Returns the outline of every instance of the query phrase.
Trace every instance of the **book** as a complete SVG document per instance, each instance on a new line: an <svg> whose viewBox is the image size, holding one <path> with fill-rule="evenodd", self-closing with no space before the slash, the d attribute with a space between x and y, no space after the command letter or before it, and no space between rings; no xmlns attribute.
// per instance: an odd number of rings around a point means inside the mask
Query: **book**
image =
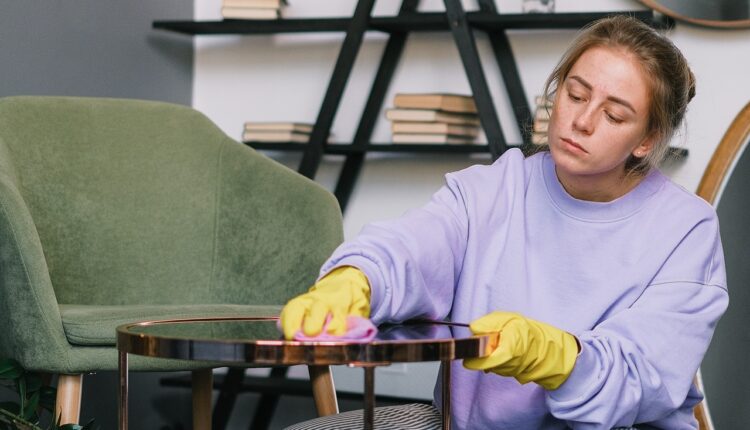
<svg viewBox="0 0 750 430"><path fill-rule="evenodd" d="M550 117L551 112L552 111L545 108L539 108L535 110L534 120L537 121L548 121Z"/></svg>
<svg viewBox="0 0 750 430"><path fill-rule="evenodd" d="M308 133L312 132L313 124L306 123L286 122L245 122L244 127L244 131L289 131L301 133Z"/></svg>
<svg viewBox="0 0 750 430"><path fill-rule="evenodd" d="M546 145L548 142L548 137L547 133L532 132L531 137L531 143L537 145Z"/></svg>
<svg viewBox="0 0 750 430"><path fill-rule="evenodd" d="M535 104L537 108L546 107L550 107L550 109L553 105L553 101L551 99L547 99L542 96L536 96L535 99Z"/></svg>
<svg viewBox="0 0 750 430"><path fill-rule="evenodd" d="M538 119L534 121L533 126L533 131L536 132L545 132L545 134L548 130L549 125L549 121L547 120L542 120Z"/></svg>
<svg viewBox="0 0 750 430"><path fill-rule="evenodd" d="M477 126L453 124L449 124L437 122L393 122L391 128L393 133L405 133L428 134L447 134L457 136L477 137L479 130Z"/></svg>
<svg viewBox="0 0 750 430"><path fill-rule="evenodd" d="M473 113L477 113L477 109L474 101L473 96L443 93L418 93L414 94L404 93L397 93L394 99L394 107L399 108L428 109L440 110L450 112Z"/></svg>
<svg viewBox="0 0 750 430"><path fill-rule="evenodd" d="M268 142L289 142L308 143L310 135L306 133L299 133L291 131L245 131L242 137L243 141Z"/></svg>
<svg viewBox="0 0 750 430"><path fill-rule="evenodd" d="M288 3L284 0L222 0L222 6L227 7L257 8L262 9L280 9Z"/></svg>
<svg viewBox="0 0 750 430"><path fill-rule="evenodd" d="M386 109L386 118L393 121L429 122L438 122L452 124L479 125L479 116L454 113L428 109Z"/></svg>
<svg viewBox="0 0 750 430"><path fill-rule="evenodd" d="M467 144L472 143L472 138L464 136L455 136L443 134L398 134L393 134L392 139L393 143L407 143L430 144L434 143L437 144Z"/></svg>
<svg viewBox="0 0 750 430"><path fill-rule="evenodd" d="M222 7L221 10L222 17L226 19L278 19L280 16L279 9L248 8L242 7Z"/></svg>

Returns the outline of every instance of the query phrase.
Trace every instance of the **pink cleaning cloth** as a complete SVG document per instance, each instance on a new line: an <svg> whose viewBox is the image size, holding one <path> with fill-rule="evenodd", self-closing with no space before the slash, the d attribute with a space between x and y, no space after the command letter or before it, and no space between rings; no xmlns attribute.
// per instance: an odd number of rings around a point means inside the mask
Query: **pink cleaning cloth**
<svg viewBox="0 0 750 430"><path fill-rule="evenodd" d="M329 334L326 330L331 319L330 314L327 318L322 331L318 335L312 336L305 335L302 329L298 330L294 336L294 340L298 341L313 342L336 341L344 341L356 343L367 343L374 339L378 331L376 326L367 318L356 316L348 316L346 321L347 323L347 331L340 335Z"/></svg>

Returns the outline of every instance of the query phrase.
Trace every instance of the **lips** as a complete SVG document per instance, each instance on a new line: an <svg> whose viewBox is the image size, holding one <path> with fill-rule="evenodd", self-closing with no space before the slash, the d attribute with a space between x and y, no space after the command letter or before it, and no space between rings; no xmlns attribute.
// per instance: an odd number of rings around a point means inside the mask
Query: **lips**
<svg viewBox="0 0 750 430"><path fill-rule="evenodd" d="M560 139L564 142L567 147L574 151L579 151L585 153L589 153L583 147L571 139L565 138Z"/></svg>

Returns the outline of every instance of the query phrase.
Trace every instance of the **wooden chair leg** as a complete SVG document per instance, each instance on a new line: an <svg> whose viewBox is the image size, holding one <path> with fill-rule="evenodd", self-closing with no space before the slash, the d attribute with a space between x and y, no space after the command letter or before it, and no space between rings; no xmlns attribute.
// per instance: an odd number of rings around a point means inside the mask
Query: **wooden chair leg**
<svg viewBox="0 0 750 430"><path fill-rule="evenodd" d="M192 371L192 394L193 416L193 430L211 430L211 412L213 384L213 369L204 369Z"/></svg>
<svg viewBox="0 0 750 430"><path fill-rule="evenodd" d="M317 411L319 416L324 416L339 413L334 383L332 375L330 370L330 366L308 366L308 369L313 390L313 395Z"/></svg>
<svg viewBox="0 0 750 430"><path fill-rule="evenodd" d="M60 424L79 424L82 387L82 374L69 375L61 373L58 377L55 411L55 420L60 417Z"/></svg>

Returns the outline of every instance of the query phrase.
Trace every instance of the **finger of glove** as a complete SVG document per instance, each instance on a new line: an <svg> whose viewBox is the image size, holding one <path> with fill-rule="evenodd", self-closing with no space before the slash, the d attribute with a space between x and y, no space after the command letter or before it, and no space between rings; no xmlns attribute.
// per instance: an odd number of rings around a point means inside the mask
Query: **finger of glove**
<svg viewBox="0 0 750 430"><path fill-rule="evenodd" d="M333 335L342 335L346 333L348 327L347 324L347 320L348 314L342 309L333 309L331 313L331 318L327 325L326 332Z"/></svg>
<svg viewBox="0 0 750 430"><path fill-rule="evenodd" d="M285 338L289 340L293 339L295 334L302 326L306 314L311 302L303 297L299 297L289 301L282 310L280 316L280 320L283 332Z"/></svg>
<svg viewBox="0 0 750 430"><path fill-rule="evenodd" d="M509 322L519 317L518 314L509 312L496 311L488 314L475 320L470 323L470 329L475 334L481 334L497 332L501 331Z"/></svg>
<svg viewBox="0 0 750 430"><path fill-rule="evenodd" d="M325 325L326 319L329 313L329 308L328 304L319 300L312 303L305 316L303 324L303 333L307 336L315 336L321 333Z"/></svg>
<svg viewBox="0 0 750 430"><path fill-rule="evenodd" d="M516 360L515 348L517 333L513 330L502 331L498 345L492 353L486 357L465 359L463 363L464 367L471 370L478 370L491 371L502 374L507 374L507 366L514 367Z"/></svg>

